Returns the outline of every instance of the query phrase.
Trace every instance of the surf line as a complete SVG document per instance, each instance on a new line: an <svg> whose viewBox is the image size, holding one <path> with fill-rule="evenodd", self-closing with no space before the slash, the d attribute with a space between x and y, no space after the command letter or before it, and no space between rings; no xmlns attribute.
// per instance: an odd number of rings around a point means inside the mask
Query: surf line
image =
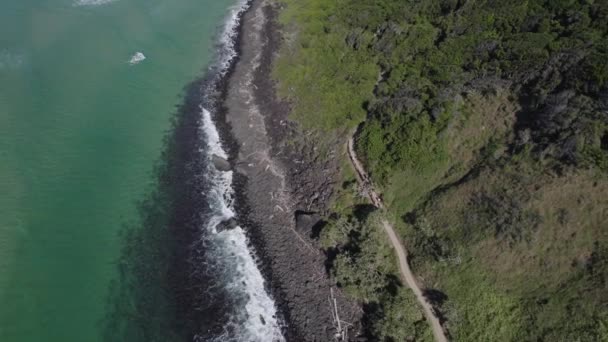
<svg viewBox="0 0 608 342"><path fill-rule="evenodd" d="M211 211L210 216L206 224L204 234L217 249L217 257L225 270L223 285L226 291L240 307L235 309L222 334L213 337L210 341L272 341L281 342L285 341L282 332L283 323L279 317L276 304L265 288L265 280L258 266L257 259L251 247L245 231L239 224L231 224L227 230L224 223L235 219L235 192L233 184L234 171L219 167L213 162L214 158L228 159L228 155L222 143L214 118L218 113L220 107L218 102L222 100L217 91L225 81L238 56L237 46L242 16L250 7L250 0L239 0L237 4L231 8L219 38L216 62L209 67L210 82L202 89L204 100L201 106L200 135L202 148L200 157L206 159L206 170L202 170L211 184L210 190L207 194L207 202Z"/></svg>

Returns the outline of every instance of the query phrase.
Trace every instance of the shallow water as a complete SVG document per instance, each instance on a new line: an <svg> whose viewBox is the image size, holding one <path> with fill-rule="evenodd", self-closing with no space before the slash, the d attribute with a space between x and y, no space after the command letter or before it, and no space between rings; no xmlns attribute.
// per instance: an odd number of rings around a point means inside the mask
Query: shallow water
<svg viewBox="0 0 608 342"><path fill-rule="evenodd" d="M0 195L0 341L180 340L194 329L174 323L180 309L171 293L179 291L180 282L162 282L172 270L167 256L182 248L164 228L170 209L155 204L167 189L158 187L155 166L163 163L164 138L170 127L170 121L184 101L184 87L204 73L216 54L218 34L235 0L7 0L0 2ZM244 325L247 319L229 315L239 329L261 329L260 336L274 335L278 323L272 319L273 302L263 291L263 281L246 246L246 236L237 230L228 239L237 252L228 252L239 261L218 264L228 276L215 280L219 284L249 284L232 292L236 297L253 290L261 298L253 302L247 294L239 300L252 307L251 312L265 308L266 324ZM208 223L200 227L202 239L212 241L214 227ZM139 51L147 58L128 63ZM158 223L158 234L151 231L148 222ZM201 176L210 177L208 169L201 169ZM172 331L161 338L158 331ZM206 138L203 128L201 135L203 146ZM229 185L221 195L229 196ZM199 284L203 291L211 284ZM212 183L202 188L214 189ZM212 324L227 325L221 320ZM235 299L224 303L241 303Z"/></svg>

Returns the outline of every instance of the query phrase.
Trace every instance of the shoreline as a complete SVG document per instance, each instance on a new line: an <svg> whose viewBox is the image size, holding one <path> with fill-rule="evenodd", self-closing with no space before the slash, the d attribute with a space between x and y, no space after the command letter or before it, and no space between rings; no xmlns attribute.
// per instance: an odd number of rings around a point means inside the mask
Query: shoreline
<svg viewBox="0 0 608 342"><path fill-rule="evenodd" d="M286 120L289 108L286 104L277 101L270 73L273 58L277 51L280 37L276 20L276 9L268 0L252 0L239 21L238 33L235 39L235 50L237 54L218 88L220 92L218 110L214 119L234 170L234 183L238 223L244 227L260 269L266 280L266 286L275 302L280 314L279 321L283 322L284 335L287 340L306 341L319 341L334 340L339 333L351 340L360 334L362 311L360 306L343 295L330 280L325 269L325 256L306 231L298 231L296 224L296 215L311 208L302 204L302 184L289 172L285 172L284 160L298 155L297 151L286 149L283 143L291 128L287 127ZM343 328L339 330L334 318L335 309L339 314L340 321L352 329ZM335 299L337 308L330 304L331 297ZM308 199L315 194L308 192Z"/></svg>
<svg viewBox="0 0 608 342"><path fill-rule="evenodd" d="M270 266L272 262L271 258L265 251L265 241L256 233L259 229L256 222L250 219L251 211L246 192L248 181L247 177L238 172L233 172L234 206L236 214L234 218L238 224L244 229L248 242L249 249L265 281L264 287L276 306L278 315L277 319L283 331L284 337L289 341L287 331L290 324L289 312L281 302L280 293L270 285L273 278L273 271ZM235 69L241 59L243 35L245 30L244 18L252 9L255 4L261 2L257 0L247 0L245 4L246 9L238 15L238 24L235 29L236 34L233 38L235 56L228 66L224 75L220 77L214 90L217 92L216 113L212 115L212 119L219 133L220 140L228 156L227 160L233 170L238 162L239 143L232 131L232 125L227 121L228 109L226 105L228 93L230 88L230 81L233 77Z"/></svg>
<svg viewBox="0 0 608 342"><path fill-rule="evenodd" d="M233 172L233 179L235 219L239 226L243 227L248 241L248 246L265 281L264 287L266 291L275 302L278 315L277 319L282 329L285 339L290 340L286 332L290 323L289 312L281 302L280 295L270 284L273 277L271 265L272 261L265 251L265 241L256 233L259 229L254 222L250 219L251 209L247 199L246 191L248 180L244 175L238 172ZM228 156L227 160L233 170L236 164L239 150L239 143L232 132L232 125L227 121L228 110L226 103L232 77L236 67L239 63L241 58L243 34L245 29L244 18L252 9L257 0L247 0L244 5L246 9L240 13L237 20L238 24L235 28L236 35L232 39L234 45L233 50L235 55L228 66L224 75L219 78L214 90L217 94L215 106L216 110L212 118L218 132L221 143Z"/></svg>

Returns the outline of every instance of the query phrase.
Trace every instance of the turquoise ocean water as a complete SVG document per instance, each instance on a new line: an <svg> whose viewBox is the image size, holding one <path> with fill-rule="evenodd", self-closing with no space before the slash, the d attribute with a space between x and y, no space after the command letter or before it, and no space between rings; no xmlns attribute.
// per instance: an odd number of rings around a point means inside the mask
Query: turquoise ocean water
<svg viewBox="0 0 608 342"><path fill-rule="evenodd" d="M116 261L121 251L120 231L125 224L138 224L137 205L153 185L153 167L163 147L163 139L176 106L181 103L183 87L203 72L213 56L215 38L227 14L227 10L235 0L2 0L0 4L0 341L95 341L103 339L101 320L109 314L107 301L110 282L117 277ZM136 52L142 52L147 58L135 66L128 63ZM133 317L114 317L119 320L128 320Z"/></svg>

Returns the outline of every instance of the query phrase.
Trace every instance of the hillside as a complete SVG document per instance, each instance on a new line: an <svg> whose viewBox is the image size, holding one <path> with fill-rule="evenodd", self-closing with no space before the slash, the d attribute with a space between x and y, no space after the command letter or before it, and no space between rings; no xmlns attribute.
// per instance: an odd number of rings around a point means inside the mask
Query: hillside
<svg viewBox="0 0 608 342"><path fill-rule="evenodd" d="M363 198L345 153L341 154L342 169L319 241L327 253L328 271L348 294L365 304L367 335L386 341L429 340L433 337L412 293L400 284L395 256L380 226L380 215L387 215L407 247L411 268L441 317L449 336L456 341L608 341L608 1L587 0L471 1L461 0L283 0L279 2L282 45L273 68L279 96L291 105L291 119L317 139L317 145L345 143L357 127L356 150L388 209L381 214Z"/></svg>

